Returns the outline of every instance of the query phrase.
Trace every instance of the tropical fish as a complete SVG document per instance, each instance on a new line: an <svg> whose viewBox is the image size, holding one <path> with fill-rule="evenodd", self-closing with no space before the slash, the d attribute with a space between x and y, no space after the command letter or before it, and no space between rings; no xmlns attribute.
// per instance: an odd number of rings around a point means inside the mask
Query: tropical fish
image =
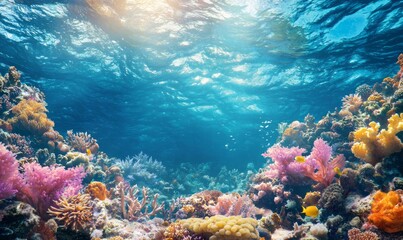
<svg viewBox="0 0 403 240"><path fill-rule="evenodd" d="M340 169L339 167L336 167L333 169L336 174L340 176L344 174L343 173Z"/></svg>
<svg viewBox="0 0 403 240"><path fill-rule="evenodd" d="M87 156L91 156L92 154L91 150L88 148L87 147L86 152Z"/></svg>
<svg viewBox="0 0 403 240"><path fill-rule="evenodd" d="M303 210L302 213L303 213L307 216L312 218L316 218L318 216L319 212L318 208L315 206L308 206L307 208L303 207L302 206Z"/></svg>
<svg viewBox="0 0 403 240"><path fill-rule="evenodd" d="M296 162L300 163L304 163L306 160L304 156L296 156L295 159Z"/></svg>

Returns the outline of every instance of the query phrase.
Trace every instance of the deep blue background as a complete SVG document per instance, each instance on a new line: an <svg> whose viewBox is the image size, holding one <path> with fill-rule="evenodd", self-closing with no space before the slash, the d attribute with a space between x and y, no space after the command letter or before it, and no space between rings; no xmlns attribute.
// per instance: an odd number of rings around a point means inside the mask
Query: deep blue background
<svg viewBox="0 0 403 240"><path fill-rule="evenodd" d="M362 83L372 84L397 73L396 57L403 51L403 1L320 1L288 0L281 1L197 0L144 1L140 4L132 4L128 1L114 1L122 4L117 6L103 5L101 0L94 6L82 1L29 1L0 1L0 70L4 75L9 65L15 65L23 74L23 81L38 87L46 93L50 118L56 122L56 129L63 134L68 130L87 131L99 141L102 150L115 157L123 157L143 151L169 166L181 162L211 162L232 167L244 167L249 162L263 164L260 154L277 139L277 123L303 119L308 112L319 118L340 105L341 97L352 92Z"/></svg>

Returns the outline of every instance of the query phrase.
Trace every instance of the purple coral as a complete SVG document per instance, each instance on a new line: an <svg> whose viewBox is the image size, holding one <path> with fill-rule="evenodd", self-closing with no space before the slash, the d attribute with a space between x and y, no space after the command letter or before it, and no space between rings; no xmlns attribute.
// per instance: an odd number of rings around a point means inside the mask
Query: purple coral
<svg viewBox="0 0 403 240"><path fill-rule="evenodd" d="M15 158L13 154L13 153L6 149L4 145L0 143L0 195L0 199L5 199L14 196L17 192L16 185L19 179L18 163Z"/></svg>
<svg viewBox="0 0 403 240"><path fill-rule="evenodd" d="M267 152L261 155L266 158L270 158L275 162L269 165L269 170L265 174L270 178L276 178L280 180L284 183L296 183L300 182L305 177L302 173L304 169L302 168L300 163L295 162L295 156L301 156L305 151L305 149L296 147L289 148L283 147L279 145L275 145L268 149Z"/></svg>
<svg viewBox="0 0 403 240"><path fill-rule="evenodd" d="M67 170L62 167L51 166L49 167L43 167L36 162L24 164L24 174L22 175L20 184L18 188L17 198L20 200L28 203L36 209L39 215L43 218L47 218L47 209L54 204L54 201L58 200L61 196L68 197L77 194L82 187L81 182L85 175L84 169L82 167L72 168Z"/></svg>

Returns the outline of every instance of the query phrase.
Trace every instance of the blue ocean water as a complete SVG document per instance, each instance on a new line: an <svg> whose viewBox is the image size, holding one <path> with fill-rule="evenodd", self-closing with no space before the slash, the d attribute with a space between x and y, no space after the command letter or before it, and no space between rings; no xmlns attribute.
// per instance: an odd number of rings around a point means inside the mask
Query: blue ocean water
<svg viewBox="0 0 403 240"><path fill-rule="evenodd" d="M111 156L120 157L145 152L168 166L183 162L212 162L217 165L244 168L249 161L261 165L264 161L259 155L278 138L277 127L279 123L303 119L309 112L318 119L339 105L341 98L363 83L372 84L397 72L398 66L390 67L403 48L403 1L365 1L241 0L188 0L134 1L70 0L52 1L2 0L0 4L0 72L5 73L11 64L23 73L23 81L38 87L45 92L50 118L55 121L57 130L63 134L68 130L87 131L98 140L102 150Z"/></svg>

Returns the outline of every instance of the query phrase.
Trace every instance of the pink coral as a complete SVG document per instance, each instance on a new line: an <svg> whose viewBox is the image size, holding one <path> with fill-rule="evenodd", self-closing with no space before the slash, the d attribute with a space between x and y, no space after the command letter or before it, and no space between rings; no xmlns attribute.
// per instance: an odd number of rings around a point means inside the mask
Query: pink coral
<svg viewBox="0 0 403 240"><path fill-rule="evenodd" d="M55 167L57 166L43 167L36 162L24 164L24 168L25 172L22 176L18 189L17 198L22 201L26 202L33 206L41 217L45 219L47 218L47 209L54 204L54 201L58 200L61 196L68 197L77 194L82 187L81 182L85 175L84 169L81 167L74 168L66 170L64 167Z"/></svg>
<svg viewBox="0 0 403 240"><path fill-rule="evenodd" d="M19 173L18 168L18 163L15 158L12 152L8 151L3 144L0 143L0 199L3 199L8 198L14 196L17 191L16 186L15 186L18 180Z"/></svg>
<svg viewBox="0 0 403 240"><path fill-rule="evenodd" d="M303 164L304 172L305 176L307 176L326 187L330 185L333 180L336 173L337 167L339 170L343 168L345 164L345 159L342 154L338 155L331 160L332 152L332 148L322 139L318 139L314 141L314 146L311 153L307 158L305 164Z"/></svg>
<svg viewBox="0 0 403 240"><path fill-rule="evenodd" d="M255 207L251 199L246 195L239 196L239 194L232 193L234 194L226 194L218 197L216 205L212 206L209 206L209 211L211 215L237 216L239 215L243 217L251 217L256 215L256 214L261 212L261 210Z"/></svg>
<svg viewBox="0 0 403 240"><path fill-rule="evenodd" d="M295 156L301 156L305 151L305 149L296 147L289 148L283 147L279 145L275 145L268 149L267 152L262 154L263 157L270 158L275 162L269 165L269 169L265 174L270 178L276 178L280 179L284 183L288 182L295 183L300 182L304 176L302 174L303 169L300 163L295 162Z"/></svg>
<svg viewBox="0 0 403 240"><path fill-rule="evenodd" d="M301 156L305 149L295 147L289 148L283 147L276 145L268 149L266 153L262 154L265 157L270 157L275 162L267 167L270 169L265 174L270 178L276 178L280 180L284 183L296 184L300 183L304 183L304 178L308 177L326 187L331 183L336 173L336 169L344 168L345 160L343 155L339 155L331 159L332 153L332 148L322 139L318 139L314 142L314 146L310 155L306 157L306 161L302 163L295 161L295 156Z"/></svg>

